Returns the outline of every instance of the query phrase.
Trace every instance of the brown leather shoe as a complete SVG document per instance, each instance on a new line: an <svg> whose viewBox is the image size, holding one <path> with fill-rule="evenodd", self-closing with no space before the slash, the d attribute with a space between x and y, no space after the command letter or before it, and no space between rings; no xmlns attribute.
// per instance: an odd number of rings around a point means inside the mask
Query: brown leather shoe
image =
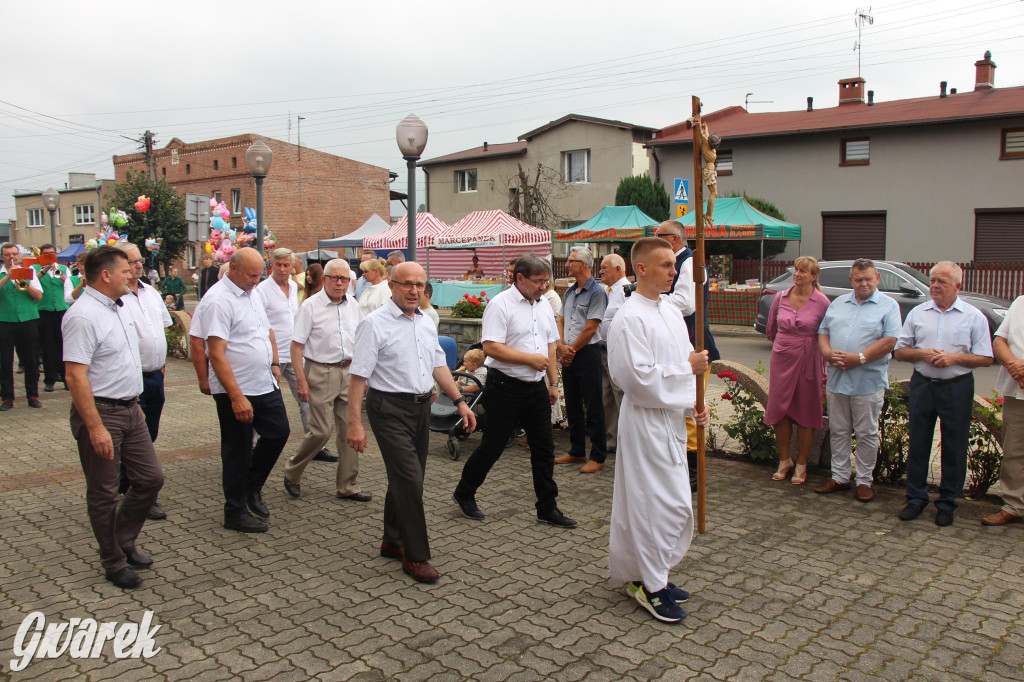
<svg viewBox="0 0 1024 682"><path fill-rule="evenodd" d="M382 542L380 550L380 556L382 557L403 560L404 556L404 552L402 547L395 546Z"/></svg>
<svg viewBox="0 0 1024 682"><path fill-rule="evenodd" d="M566 464L581 463L586 461L586 458L573 456L568 454L562 456L555 459L554 462L556 464Z"/></svg>
<svg viewBox="0 0 1024 682"><path fill-rule="evenodd" d="M981 524L987 526L993 526L1002 525L1010 523L1021 522L1024 516L1017 516L1003 510L986 517L981 520Z"/></svg>
<svg viewBox="0 0 1024 682"><path fill-rule="evenodd" d="M594 473L604 468L605 463L601 462L596 462L592 460L586 462L580 470L580 473Z"/></svg>
<svg viewBox="0 0 1024 682"><path fill-rule="evenodd" d="M403 555L402 563L403 565L403 571L418 582L425 583L434 583L439 579L440 575L428 561L416 562L406 560Z"/></svg>
<svg viewBox="0 0 1024 682"><path fill-rule="evenodd" d="M829 479L828 481L814 489L814 492L820 494L827 494L839 491L851 490L851 486L850 482L840 483L834 479Z"/></svg>
<svg viewBox="0 0 1024 682"><path fill-rule="evenodd" d="M874 499L875 493L870 485L863 484L858 484L856 488L855 496L858 501L866 503Z"/></svg>

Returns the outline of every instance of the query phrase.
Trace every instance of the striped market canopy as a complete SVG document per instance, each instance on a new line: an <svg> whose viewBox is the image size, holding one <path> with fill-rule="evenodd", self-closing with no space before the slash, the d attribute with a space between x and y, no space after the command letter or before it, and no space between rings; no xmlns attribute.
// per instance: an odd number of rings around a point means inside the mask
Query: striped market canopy
<svg viewBox="0 0 1024 682"><path fill-rule="evenodd" d="M448 233L440 236L435 240L434 246L443 249L474 248L500 246L530 246L551 245L551 235L549 231L528 225L501 210L474 211L452 226Z"/></svg>
<svg viewBox="0 0 1024 682"><path fill-rule="evenodd" d="M370 250L407 250L408 232L408 217L404 216L401 220L384 232L374 236L368 237L363 240L363 248ZM438 235L450 232L453 228L428 212L416 213L416 249L426 248L433 245L435 239Z"/></svg>
<svg viewBox="0 0 1024 682"><path fill-rule="evenodd" d="M555 242L582 242L630 241L653 235L653 229L660 222L644 214L637 206L606 206L589 220L577 226L555 232Z"/></svg>

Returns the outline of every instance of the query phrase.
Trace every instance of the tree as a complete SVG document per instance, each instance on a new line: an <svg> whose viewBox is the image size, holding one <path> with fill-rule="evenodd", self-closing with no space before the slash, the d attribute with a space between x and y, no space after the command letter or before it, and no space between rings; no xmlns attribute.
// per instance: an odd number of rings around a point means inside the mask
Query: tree
<svg viewBox="0 0 1024 682"><path fill-rule="evenodd" d="M655 183L646 172L644 175L627 177L622 178L616 191L615 206L626 206L633 205L652 218L660 222L667 220L669 216L670 201L664 186L660 183Z"/></svg>
<svg viewBox="0 0 1024 682"><path fill-rule="evenodd" d="M708 239L705 243L707 255L730 254L735 259L761 260L761 240L722 240ZM786 220L785 216L776 206L766 199L748 196L744 193L733 192L728 195L730 198L742 196L750 204L761 212L780 220ZM787 242L780 240L764 240L764 258L769 261L785 250Z"/></svg>
<svg viewBox="0 0 1024 682"><path fill-rule="evenodd" d="M557 202L571 195L574 191L573 187L565 183L563 177L557 170L538 164L532 177L530 171L524 170L521 164L517 164L518 172L512 178L506 178L505 183L509 190L509 214L527 224L544 229L553 230L561 228L563 223L575 218L564 214L556 209Z"/></svg>
<svg viewBox="0 0 1024 682"><path fill-rule="evenodd" d="M183 255L188 245L187 224L184 199L177 194L173 186L161 178L153 182L145 172L129 172L124 183L118 184L109 199L111 203L107 208L108 214L115 209L123 210L129 217L128 238L149 260L151 256L145 246L145 238L163 238L156 259L168 268L175 259ZM135 209L135 203L140 195L147 195L151 201L150 209L144 214Z"/></svg>

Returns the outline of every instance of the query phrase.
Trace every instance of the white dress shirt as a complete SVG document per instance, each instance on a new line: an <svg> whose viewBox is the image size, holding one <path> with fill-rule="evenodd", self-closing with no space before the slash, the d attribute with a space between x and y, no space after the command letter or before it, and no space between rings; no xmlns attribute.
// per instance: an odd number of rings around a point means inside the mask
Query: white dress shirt
<svg viewBox="0 0 1024 682"><path fill-rule="evenodd" d="M271 328L262 303L262 297L252 292L244 292L226 276L209 290L202 300L207 306L202 312L200 325L190 326L190 334L207 340L213 336L227 341L226 356L236 382L244 395L258 396L272 392L278 386L270 369L274 350L270 343L269 334ZM212 394L227 393L212 370L209 379Z"/></svg>
<svg viewBox="0 0 1024 682"><path fill-rule="evenodd" d="M362 316L359 306L353 298L347 295L337 304L332 302L324 289L322 289L304 301L296 316L292 338L294 342L304 345L303 357L318 363L332 364L352 359L355 342L355 333Z"/></svg>
<svg viewBox="0 0 1024 682"><path fill-rule="evenodd" d="M625 276L608 287L606 287L608 295L608 302L602 322L597 332L600 342L603 346L607 346L607 336L612 321L615 315L626 299L623 287L630 284L629 280Z"/></svg>
<svg viewBox="0 0 1024 682"><path fill-rule="evenodd" d="M995 333L1006 341L1012 354L1017 358L1024 358L1024 295L1015 299L1011 305L1006 316ZM1000 366L998 376L996 381L995 390L1005 397L1024 400L1024 390L1010 374L1006 367Z"/></svg>
<svg viewBox="0 0 1024 682"><path fill-rule="evenodd" d="M947 311L941 311L932 299L912 309L905 320L895 350L905 347L918 348L936 348L948 353L969 353L993 358L987 319L978 309L957 297ZM923 360L916 360L914 364L914 370L926 377L940 380L949 379L972 372L972 368L956 365L938 368Z"/></svg>
<svg viewBox="0 0 1024 682"><path fill-rule="evenodd" d="M130 292L121 297L123 309L132 319L139 337L139 350L143 372L159 371L166 364L167 346L165 328L172 326L173 322L160 294L153 288L140 281L138 285L138 293Z"/></svg>
<svg viewBox="0 0 1024 682"><path fill-rule="evenodd" d="M391 299L391 293L388 280L384 279L378 283L367 287L359 297L359 305L364 316L385 305Z"/></svg>
<svg viewBox="0 0 1024 682"><path fill-rule="evenodd" d="M434 385L433 370L438 367L447 367L445 354L438 342L436 329L432 321L419 310L411 317L405 314L390 298L385 305L363 318L356 329L355 346L358 350L350 367L350 374L366 378L369 387L378 391L423 394L431 391Z"/></svg>
<svg viewBox="0 0 1024 682"><path fill-rule="evenodd" d="M274 331L280 363L290 363L290 347L295 317L299 308L297 296L297 284L289 279L287 283L289 291L286 297L279 284L271 277L260 283L255 290L261 297L271 327Z"/></svg>
<svg viewBox="0 0 1024 682"><path fill-rule="evenodd" d="M535 303L531 304L516 287L512 286L494 296L484 310L481 331L481 341L502 343L511 349L526 353L548 355L548 344L557 342L559 336L550 304L542 297ZM488 356L485 361L485 366L495 369L511 377L529 382L536 382L543 379L547 370L536 370L529 365L504 362Z"/></svg>
<svg viewBox="0 0 1024 682"><path fill-rule="evenodd" d="M691 257L684 261L680 269L675 285L670 293L664 296L667 301L681 311L684 317L693 314L695 310L695 284L693 280L693 258ZM686 247L674 253L677 259Z"/></svg>
<svg viewBox="0 0 1024 682"><path fill-rule="evenodd" d="M143 390L142 368L138 343L138 335L130 315L125 311L123 306L91 287L87 287L77 301L65 314L62 322L63 360L89 366L86 374L94 397L121 400L136 398Z"/></svg>

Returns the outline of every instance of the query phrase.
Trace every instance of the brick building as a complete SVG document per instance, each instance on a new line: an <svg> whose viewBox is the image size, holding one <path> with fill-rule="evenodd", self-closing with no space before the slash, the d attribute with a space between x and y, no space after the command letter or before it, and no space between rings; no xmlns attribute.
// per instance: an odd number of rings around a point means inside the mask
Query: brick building
<svg viewBox="0 0 1024 682"><path fill-rule="evenodd" d="M243 207L256 207L256 186L245 160L246 149L260 138L273 150L272 164L263 187L265 223L273 232L279 245L298 251L316 248L318 239L342 236L356 229L374 214L389 215L389 170L378 167L266 137L246 134L188 144L175 137L163 148L155 150L153 163L157 175L167 180L183 196L187 193L205 194L224 201L232 213L230 223L235 230L243 227ZM146 172L145 152L113 157L116 182L123 182L128 172ZM194 267L195 254L187 254L186 267Z"/></svg>

